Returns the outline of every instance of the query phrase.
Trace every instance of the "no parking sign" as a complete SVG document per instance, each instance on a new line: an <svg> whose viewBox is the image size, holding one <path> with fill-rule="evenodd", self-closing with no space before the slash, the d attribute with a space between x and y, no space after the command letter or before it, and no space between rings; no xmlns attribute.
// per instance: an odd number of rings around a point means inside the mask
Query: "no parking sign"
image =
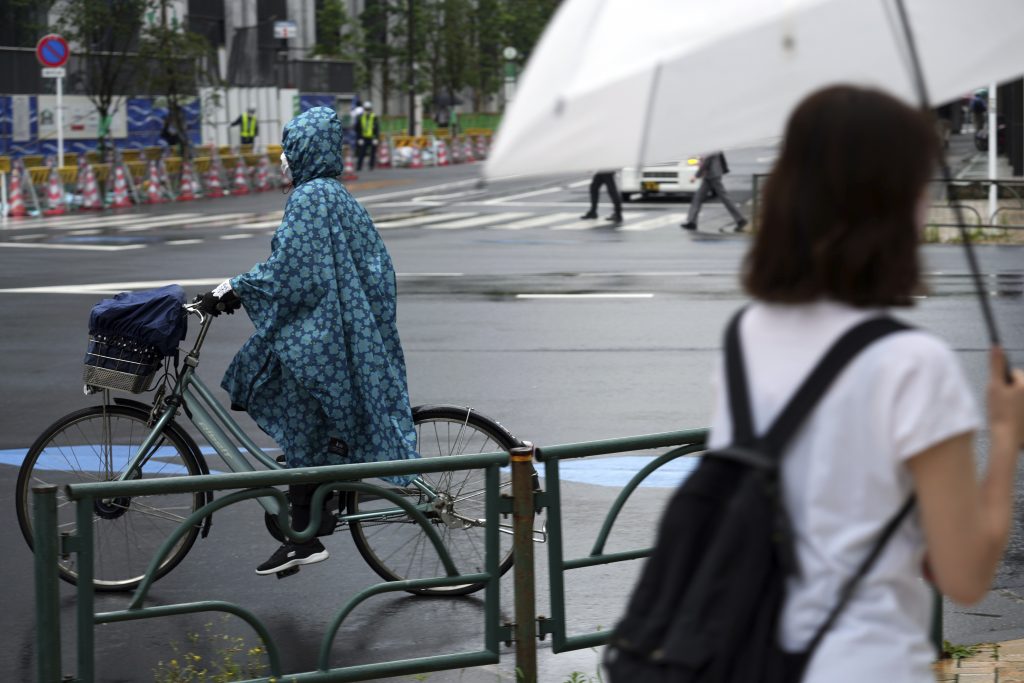
<svg viewBox="0 0 1024 683"><path fill-rule="evenodd" d="M57 34L50 34L41 38L38 42L36 48L37 59L45 67L55 68L64 66L68 59L70 52L67 41L61 36Z"/></svg>
<svg viewBox="0 0 1024 683"><path fill-rule="evenodd" d="M57 144L58 166L64 166L63 113L63 105L62 101L63 89L64 66L70 55L70 51L67 41L61 36L57 34L48 34L39 40L36 47L36 55L38 60L43 66L43 77L56 79L57 113Z"/></svg>

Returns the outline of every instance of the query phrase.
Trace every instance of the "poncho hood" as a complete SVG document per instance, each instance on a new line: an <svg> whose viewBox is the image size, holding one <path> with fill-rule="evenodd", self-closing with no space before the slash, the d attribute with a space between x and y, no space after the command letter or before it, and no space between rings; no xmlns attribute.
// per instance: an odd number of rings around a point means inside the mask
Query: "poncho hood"
<svg viewBox="0 0 1024 683"><path fill-rule="evenodd" d="M314 107L297 116L285 125L283 135L283 150L287 158L293 181L295 187L315 178L333 178L342 175L344 166L342 153L343 139L343 127L334 110L327 107Z"/></svg>

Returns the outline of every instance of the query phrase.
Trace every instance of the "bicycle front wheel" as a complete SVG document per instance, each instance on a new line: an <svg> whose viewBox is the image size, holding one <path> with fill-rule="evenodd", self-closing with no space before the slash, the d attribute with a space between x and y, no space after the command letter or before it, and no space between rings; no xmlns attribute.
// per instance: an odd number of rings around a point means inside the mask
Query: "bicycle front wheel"
<svg viewBox="0 0 1024 683"><path fill-rule="evenodd" d="M400 488L383 483L421 509L440 536L460 574L485 572L485 468L424 474L418 477L428 490L424 491L413 484ZM358 551L378 575L388 581L440 577L446 574L439 556L420 525L389 501L378 496L354 493L349 498L350 529ZM422 458L505 451L517 445L517 440L498 423L467 408L447 406L427 406L414 409L413 416L417 434L417 449ZM472 593L483 587L484 583L471 583L448 587L413 590L408 592L425 595L463 595ZM511 533L499 533L500 573L504 574L513 564ZM499 475L501 491L511 492L511 476L506 468ZM502 522L504 532L511 532L510 518ZM359 515L380 515L359 519Z"/></svg>
<svg viewBox="0 0 1024 683"><path fill-rule="evenodd" d="M58 529L62 532L76 531L75 505L65 497L64 485L117 479L150 431L147 412L126 406L94 406L65 416L49 427L29 449L18 475L16 495L17 514L22 533L31 548L33 541L32 521L33 487L58 485ZM203 504L203 493L180 493L96 500L93 504L94 585L98 591L129 591L140 583L157 550L184 519ZM177 427L171 426L164 429L132 479L147 479L202 474L202 470L185 437ZM174 547L158 568L154 580L164 575L180 562L191 548L199 531L198 525L191 528ZM59 560L60 578L74 584L78 579L77 553Z"/></svg>

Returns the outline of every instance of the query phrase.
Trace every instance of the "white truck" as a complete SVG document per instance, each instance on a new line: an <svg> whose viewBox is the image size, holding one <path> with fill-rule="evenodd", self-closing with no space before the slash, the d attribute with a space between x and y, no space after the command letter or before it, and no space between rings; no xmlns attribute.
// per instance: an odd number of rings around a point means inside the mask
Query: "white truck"
<svg viewBox="0 0 1024 683"><path fill-rule="evenodd" d="M624 201L629 201L636 195L646 198L658 194L677 194L692 198L699 186L700 181L696 176L700 163L700 156L693 156L677 162L656 164L644 166L640 171L633 167L626 167L621 170L620 192Z"/></svg>

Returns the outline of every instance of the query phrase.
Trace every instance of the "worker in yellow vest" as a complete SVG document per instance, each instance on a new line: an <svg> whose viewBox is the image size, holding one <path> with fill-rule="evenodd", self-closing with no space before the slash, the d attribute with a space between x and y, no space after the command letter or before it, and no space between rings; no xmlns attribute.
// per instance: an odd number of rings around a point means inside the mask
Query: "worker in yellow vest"
<svg viewBox="0 0 1024 683"><path fill-rule="evenodd" d="M232 122L231 126L240 126L241 139L241 143L247 145L252 145L258 132L258 126L255 107L249 107L247 112L243 113Z"/></svg>
<svg viewBox="0 0 1024 683"><path fill-rule="evenodd" d="M375 168L377 142L380 135L380 125L377 115L373 112L372 103L368 101L363 104L364 111L357 117L355 126L356 134L357 160L357 171L362 169L364 157L369 153L369 167L371 171Z"/></svg>

